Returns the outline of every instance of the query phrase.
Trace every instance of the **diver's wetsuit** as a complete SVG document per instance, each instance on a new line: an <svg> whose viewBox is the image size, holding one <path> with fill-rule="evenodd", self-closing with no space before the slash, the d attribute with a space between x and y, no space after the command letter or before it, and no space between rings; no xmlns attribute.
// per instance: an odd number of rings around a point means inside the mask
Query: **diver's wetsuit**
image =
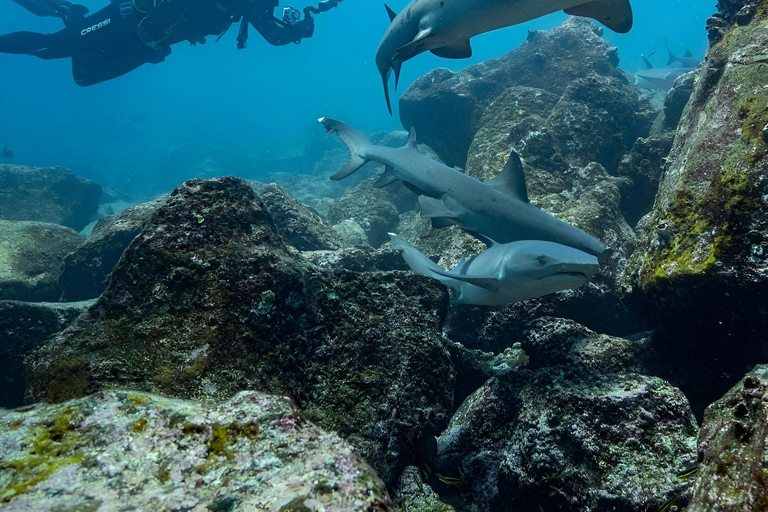
<svg viewBox="0 0 768 512"><path fill-rule="evenodd" d="M76 84L83 86L93 85L125 74L145 63L158 63L171 53L170 45L186 40L193 44L205 42L205 36L222 34L236 21L242 18L251 23L271 45L284 45L312 35L311 19L297 32L296 25L286 24L274 18L272 13L279 0L159 0L155 6L153 0L129 0L112 3L88 17L67 21L64 30L50 34L18 32L0 36L0 53L26 54L46 59L72 58L73 74Z"/></svg>

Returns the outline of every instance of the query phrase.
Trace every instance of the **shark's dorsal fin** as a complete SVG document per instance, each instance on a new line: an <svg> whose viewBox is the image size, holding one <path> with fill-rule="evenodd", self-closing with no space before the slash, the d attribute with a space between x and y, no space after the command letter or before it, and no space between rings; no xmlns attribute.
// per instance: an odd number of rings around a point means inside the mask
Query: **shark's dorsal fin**
<svg viewBox="0 0 768 512"><path fill-rule="evenodd" d="M397 14L394 10L393 10L386 4L385 3L385 8L389 17L391 23L396 18Z"/></svg>
<svg viewBox="0 0 768 512"><path fill-rule="evenodd" d="M417 149L416 135L415 127L411 127L409 134L408 140L405 147Z"/></svg>
<svg viewBox="0 0 768 512"><path fill-rule="evenodd" d="M497 292L500 287L499 277L495 275L475 276L463 274L454 274L454 273L442 270L431 269L432 272L439 275L451 278L470 284L480 287L493 292Z"/></svg>
<svg viewBox="0 0 768 512"><path fill-rule="evenodd" d="M688 49L687 49L685 54L684 57L688 57L693 58L693 56L692 52Z"/></svg>
<svg viewBox="0 0 768 512"><path fill-rule="evenodd" d="M618 33L625 33L629 32L633 24L633 16L631 6L629 0L587 0L586 2L564 10L568 15L582 16L592 18Z"/></svg>
<svg viewBox="0 0 768 512"><path fill-rule="evenodd" d="M513 148L510 153L507 163L501 173L496 177L488 181L488 184L492 186L499 191L506 194L517 198L525 202L529 202L522 163L518 152Z"/></svg>
<svg viewBox="0 0 768 512"><path fill-rule="evenodd" d="M646 56L642 55L641 56L646 67L646 69L653 69L653 65L652 64Z"/></svg>

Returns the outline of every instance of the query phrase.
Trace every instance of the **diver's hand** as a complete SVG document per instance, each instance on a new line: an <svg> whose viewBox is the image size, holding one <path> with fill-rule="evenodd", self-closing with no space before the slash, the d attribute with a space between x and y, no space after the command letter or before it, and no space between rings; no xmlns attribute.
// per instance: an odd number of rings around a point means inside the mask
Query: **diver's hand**
<svg viewBox="0 0 768 512"><path fill-rule="evenodd" d="M314 19L310 16L305 16L304 20L294 23L291 27L291 31L294 38L297 43L302 39L312 37L315 27L314 23Z"/></svg>

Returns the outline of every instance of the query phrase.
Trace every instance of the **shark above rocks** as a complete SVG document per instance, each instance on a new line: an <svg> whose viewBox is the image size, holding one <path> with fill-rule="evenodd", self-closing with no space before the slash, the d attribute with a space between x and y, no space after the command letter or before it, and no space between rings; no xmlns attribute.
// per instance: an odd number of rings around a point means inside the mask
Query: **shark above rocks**
<svg viewBox="0 0 768 512"><path fill-rule="evenodd" d="M401 251L406 262L413 271L432 277L452 289L454 303L491 306L507 304L531 299L568 289L577 288L592 280L599 267L597 257L564 245L550 242L526 240L503 244L498 244L488 239L483 240L489 247L470 259L462 259L454 269L446 271L399 236L390 232L393 248Z"/></svg>
<svg viewBox="0 0 768 512"><path fill-rule="evenodd" d="M521 159L517 152L512 150L509 160L501 174L488 182L483 182L425 156L416 149L415 130L411 130L408 142L405 147L395 148L372 145L362 132L342 122L327 118L320 118L328 133L336 133L349 149L351 158L342 169L332 176L331 180L340 180L352 174L370 160L386 165L386 170L375 183L378 188L400 181L420 196L419 201L422 216L430 219L434 229L455 225L476 236L488 238L502 244L523 240L542 240L569 246L604 260L611 252L595 237L546 213L529 202Z"/></svg>
<svg viewBox="0 0 768 512"><path fill-rule="evenodd" d="M402 63L428 50L439 57L454 59L469 58L472 54L470 39L479 34L522 23L562 10L568 14L593 18L618 33L627 33L633 25L633 15L629 0L422 0L411 0L399 14L386 7L391 23L380 42L376 55L376 64L382 78L388 109L392 113L388 89L389 77L394 70L396 88Z"/></svg>

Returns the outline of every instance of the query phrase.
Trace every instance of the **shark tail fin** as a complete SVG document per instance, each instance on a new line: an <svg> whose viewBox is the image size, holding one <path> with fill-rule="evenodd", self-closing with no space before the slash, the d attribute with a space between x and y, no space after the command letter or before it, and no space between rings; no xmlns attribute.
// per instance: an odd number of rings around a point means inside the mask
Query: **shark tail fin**
<svg viewBox="0 0 768 512"><path fill-rule="evenodd" d="M340 170L331 176L331 180L337 181L345 178L357 171L370 160L366 157L367 149L372 145L362 132L342 122L332 119L323 117L318 120L325 127L328 134L336 133L342 141L347 147L350 153L350 158L346 165Z"/></svg>
<svg viewBox="0 0 768 512"><path fill-rule="evenodd" d="M401 251L404 260L413 271L433 278L455 290L458 291L458 282L453 278L448 275L446 271L402 238L393 233L389 233L392 243L393 249Z"/></svg>

